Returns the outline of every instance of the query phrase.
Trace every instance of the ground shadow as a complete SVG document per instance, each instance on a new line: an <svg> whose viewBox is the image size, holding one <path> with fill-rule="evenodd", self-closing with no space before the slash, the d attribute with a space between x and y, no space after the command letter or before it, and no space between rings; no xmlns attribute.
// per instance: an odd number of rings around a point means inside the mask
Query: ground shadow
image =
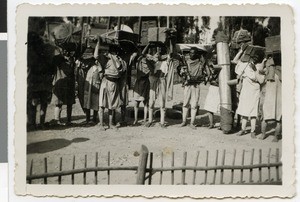
<svg viewBox="0 0 300 202"><path fill-rule="evenodd" d="M74 138L73 140L69 140L61 138L59 139L54 139L38 142L32 143L28 145L27 146L27 154L41 153L45 153L61 149L66 147L72 144L72 143L76 143L85 142L89 140L88 138Z"/></svg>
<svg viewBox="0 0 300 202"><path fill-rule="evenodd" d="M182 106L178 105L179 106L175 105L171 108L167 108L166 111L166 119L167 125L171 126L172 125L177 125L181 123L182 121ZM208 116L208 111L200 109L199 109L197 113L196 124L202 126L210 125L209 124L209 120L207 116ZM134 118L134 110L132 107L128 107L130 108L127 108L127 117L132 118ZM155 108L154 111L154 115L153 115L155 120L159 120L160 118L160 110L159 108ZM140 107L138 111L138 119L142 119L144 115L144 112L142 107ZM218 115L214 115L214 122L216 123L220 122L220 116ZM188 120L190 117L190 112L188 112Z"/></svg>
<svg viewBox="0 0 300 202"><path fill-rule="evenodd" d="M84 115L74 115L76 116L72 116L71 119L73 121L84 119L87 117ZM65 117L61 118L62 123L63 122L66 122L67 121L67 117Z"/></svg>

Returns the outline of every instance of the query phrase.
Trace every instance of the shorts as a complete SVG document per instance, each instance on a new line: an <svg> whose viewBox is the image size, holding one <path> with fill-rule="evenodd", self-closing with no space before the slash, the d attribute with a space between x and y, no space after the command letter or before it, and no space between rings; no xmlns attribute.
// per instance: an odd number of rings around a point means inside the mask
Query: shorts
<svg viewBox="0 0 300 202"><path fill-rule="evenodd" d="M167 90L166 80L163 76L162 78L159 78L152 83L150 83L149 103L149 107L152 108L154 108L155 100L158 99L161 108L165 108L166 102L166 88Z"/></svg>
<svg viewBox="0 0 300 202"><path fill-rule="evenodd" d="M110 109L110 110L119 108L121 104L120 99L119 86L117 81L108 80L108 79L104 77L101 84L99 96L99 106L105 108Z"/></svg>
<svg viewBox="0 0 300 202"><path fill-rule="evenodd" d="M186 85L184 88L184 96L183 107L187 107L185 108L192 107L190 108L195 109L199 106L200 90L200 84L196 84L194 85Z"/></svg>

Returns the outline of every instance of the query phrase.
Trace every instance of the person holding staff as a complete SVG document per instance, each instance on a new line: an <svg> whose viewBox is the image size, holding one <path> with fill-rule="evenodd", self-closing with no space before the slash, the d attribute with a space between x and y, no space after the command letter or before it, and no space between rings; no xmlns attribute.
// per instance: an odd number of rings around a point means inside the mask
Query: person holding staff
<svg viewBox="0 0 300 202"><path fill-rule="evenodd" d="M259 67L261 67L265 61L262 61L264 57L264 50L256 50L258 51L253 50L254 53L250 56L250 60L244 68L240 75L237 76L242 79L242 85L241 92L239 98L239 102L237 110L237 114L241 115L242 119L241 131L236 135L240 136L246 134L246 126L248 117L250 118L251 126L251 137L256 138L255 130L256 128L256 121L258 114L258 108L260 95L260 91L261 85L264 81L264 77L258 72L263 69Z"/></svg>

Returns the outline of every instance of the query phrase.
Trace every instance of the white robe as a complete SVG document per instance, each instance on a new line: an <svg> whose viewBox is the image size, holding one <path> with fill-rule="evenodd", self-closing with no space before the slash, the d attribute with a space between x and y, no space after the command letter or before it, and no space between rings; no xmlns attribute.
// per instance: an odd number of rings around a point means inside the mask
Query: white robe
<svg viewBox="0 0 300 202"><path fill-rule="evenodd" d="M242 85L241 93L239 98L239 102L237 110L237 114L247 117L257 117L258 113L258 109L260 94L260 85L256 78L255 73L251 66L247 66L243 74L242 75L243 80Z"/></svg>

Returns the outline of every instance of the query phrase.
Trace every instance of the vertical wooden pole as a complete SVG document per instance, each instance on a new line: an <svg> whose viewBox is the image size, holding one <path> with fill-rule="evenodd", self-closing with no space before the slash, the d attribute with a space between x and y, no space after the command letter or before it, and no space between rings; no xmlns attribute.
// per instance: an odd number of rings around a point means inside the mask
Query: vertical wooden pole
<svg viewBox="0 0 300 202"><path fill-rule="evenodd" d="M222 32L218 32L216 39L219 39L216 42L217 57L218 65L222 66L222 69L219 74L219 83L220 105L220 112L221 118L220 125L222 130L225 134L231 131L232 127L232 111L231 89L230 87L227 83L230 79L230 60L229 47L228 40L224 39L229 36L227 36ZM225 30L224 26L225 26L224 20L222 21L221 21L223 25L223 30Z"/></svg>
<svg viewBox="0 0 300 202"><path fill-rule="evenodd" d="M242 167L240 174L240 182L242 185L243 181L243 169ZM242 164L241 162L242 166L244 166L245 152L245 150L243 150L242 153Z"/></svg>
<svg viewBox="0 0 300 202"><path fill-rule="evenodd" d="M84 33L85 35L84 30L84 21L85 17L81 17L81 31L80 46L80 53L84 52L83 51L83 45Z"/></svg>
<svg viewBox="0 0 300 202"><path fill-rule="evenodd" d="M157 19L157 26L160 27L160 16L158 16Z"/></svg>
<svg viewBox="0 0 300 202"><path fill-rule="evenodd" d="M153 161L153 154L154 153L150 152L150 156L149 169L149 175L148 184L151 185L152 183L152 175Z"/></svg>
<svg viewBox="0 0 300 202"><path fill-rule="evenodd" d="M118 31L121 30L121 17L119 15L117 23L117 29Z"/></svg>
<svg viewBox="0 0 300 202"><path fill-rule="evenodd" d="M185 184L185 180L186 170L184 169L183 168L182 173L181 184L184 185ZM187 152L184 152L183 157L183 167L187 166L186 165L187 159Z"/></svg>
<svg viewBox="0 0 300 202"><path fill-rule="evenodd" d="M174 52L173 48L174 49L171 38L171 36L169 40L170 49L170 53L173 53ZM171 28L170 22L170 18L168 15L167 17L167 28Z"/></svg>
<svg viewBox="0 0 300 202"><path fill-rule="evenodd" d="M219 150L216 150L216 157L215 162L215 166L217 166L218 162L218 158ZM216 180L217 169L214 170L213 183L211 184L215 184Z"/></svg>
<svg viewBox="0 0 300 202"><path fill-rule="evenodd" d="M107 182L109 186L110 183L110 170L107 171L107 177L108 175ZM110 167L110 151L108 151L107 161L108 163L108 167Z"/></svg>
<svg viewBox="0 0 300 202"><path fill-rule="evenodd" d="M253 165L254 155L254 150L255 152L254 147L251 152L250 166L251 165ZM250 169L249 179L249 183L252 183L253 181L252 177L253 179L253 169Z"/></svg>
<svg viewBox="0 0 300 202"><path fill-rule="evenodd" d="M74 171L75 167L75 154L73 157L73 164L72 168ZM74 174L72 174L71 177L72 184L74 185L74 180L75 182L74 178Z"/></svg>
<svg viewBox="0 0 300 202"><path fill-rule="evenodd" d="M47 174L47 169L48 171L47 166L47 157L45 157L44 160L44 173ZM44 184L47 184L47 177L45 177L44 180Z"/></svg>
<svg viewBox="0 0 300 202"><path fill-rule="evenodd" d="M175 165L174 160L175 162L175 154L176 153L172 152L172 160L171 165L173 169ZM172 170L171 173L171 184L174 185L174 170Z"/></svg>
<svg viewBox="0 0 300 202"><path fill-rule="evenodd" d="M31 177L33 173L33 158L31 161L30 167L29 176ZM32 180L29 180L28 183L31 184L32 182Z"/></svg>
<svg viewBox="0 0 300 202"><path fill-rule="evenodd" d="M163 152L161 152L161 168L163 168ZM162 179L163 171L160 172L160 177L159 184L162 184Z"/></svg>
<svg viewBox="0 0 300 202"><path fill-rule="evenodd" d="M107 25L107 29L106 31L107 33L110 29L111 19L111 17L108 17Z"/></svg>
<svg viewBox="0 0 300 202"><path fill-rule="evenodd" d="M60 157L59 171L62 171L62 157ZM59 176L58 179L58 183L61 184L61 182L62 176Z"/></svg>
<svg viewBox="0 0 300 202"><path fill-rule="evenodd" d="M268 182L270 182L271 178L271 173L270 166L268 166ZM268 164L270 164L271 150L271 148L269 148L268 155Z"/></svg>
<svg viewBox="0 0 300 202"><path fill-rule="evenodd" d="M198 165L198 161L200 153L200 151L198 151L196 157L195 163L195 167L199 166ZM193 185L195 185L196 177L196 170L194 170L193 175Z"/></svg>
<svg viewBox="0 0 300 202"><path fill-rule="evenodd" d="M138 30L139 38L139 42L141 42L141 38L142 26L142 18L143 17L139 16L138 25Z"/></svg>
<svg viewBox="0 0 300 202"><path fill-rule="evenodd" d="M208 167L208 162L209 152L207 149L206 154L206 161L205 166ZM207 184L207 176L208 172L206 169L205 171L204 184Z"/></svg>
<svg viewBox="0 0 300 202"><path fill-rule="evenodd" d="M280 180L279 177L280 179L279 174L279 168L280 167L276 166L276 180L279 181ZM278 164L279 160L279 148L276 148L276 161Z"/></svg>
<svg viewBox="0 0 300 202"><path fill-rule="evenodd" d="M225 162L225 159L226 151L224 148L223 152L221 165L224 166ZM221 169L220 184L224 184L223 183L224 169Z"/></svg>
<svg viewBox="0 0 300 202"><path fill-rule="evenodd" d="M95 161L95 166L97 169L98 165L98 152L96 152ZM95 183L97 186L98 182L98 173L99 172L95 171Z"/></svg>
<svg viewBox="0 0 300 202"><path fill-rule="evenodd" d="M140 153L140 157L137 171L137 179L136 184L141 184L139 185L145 184L145 179L147 163L148 153L149 153L148 148L144 145L142 145Z"/></svg>
<svg viewBox="0 0 300 202"><path fill-rule="evenodd" d="M87 155L85 155L84 168L87 168ZM86 184L86 172L83 173L84 184Z"/></svg>
<svg viewBox="0 0 300 202"><path fill-rule="evenodd" d="M236 149L234 149L233 154L232 166L236 165L235 164L236 153ZM231 184L233 184L234 178L234 169L231 169Z"/></svg>
<svg viewBox="0 0 300 202"><path fill-rule="evenodd" d="M259 164L263 163L262 162L262 149L259 149ZM259 169L259 182L262 182L262 177L261 166Z"/></svg>
<svg viewBox="0 0 300 202"><path fill-rule="evenodd" d="M49 28L49 24L46 20L46 28L45 32L46 30L48 40L50 40L51 32L50 34Z"/></svg>

